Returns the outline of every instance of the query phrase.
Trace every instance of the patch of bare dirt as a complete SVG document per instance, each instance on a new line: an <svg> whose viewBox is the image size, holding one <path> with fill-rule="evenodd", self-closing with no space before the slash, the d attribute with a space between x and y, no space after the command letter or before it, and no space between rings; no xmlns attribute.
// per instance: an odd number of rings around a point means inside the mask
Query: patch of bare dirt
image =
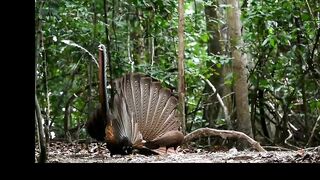
<svg viewBox="0 0 320 180"><path fill-rule="evenodd" d="M105 144L102 144L92 143L87 146L83 143L75 144L69 144L60 142L50 143L48 162L51 163L320 163L320 146L309 150L287 151L270 151L266 152L246 151L239 151L234 148L224 152L223 151L215 152L206 151L202 149L196 149L192 150L188 149L178 149L178 153L171 152L167 154L161 155L146 156L138 154L124 156L116 155L111 158ZM38 158L39 153L37 147L35 153Z"/></svg>

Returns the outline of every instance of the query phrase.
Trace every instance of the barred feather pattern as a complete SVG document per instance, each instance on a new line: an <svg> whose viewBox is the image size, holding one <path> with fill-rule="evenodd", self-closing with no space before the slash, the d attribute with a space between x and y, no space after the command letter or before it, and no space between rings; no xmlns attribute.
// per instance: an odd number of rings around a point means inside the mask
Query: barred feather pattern
<svg viewBox="0 0 320 180"><path fill-rule="evenodd" d="M161 86L160 82L139 73L129 73L124 76L113 81L116 92L114 100L114 104L118 104L114 108L113 115L114 113L116 121L115 124L119 130L119 135L128 137L134 145L140 146L143 140L148 142L160 137L169 131L180 129L181 124L177 117L177 112L176 108L178 101L172 94L170 90Z"/></svg>

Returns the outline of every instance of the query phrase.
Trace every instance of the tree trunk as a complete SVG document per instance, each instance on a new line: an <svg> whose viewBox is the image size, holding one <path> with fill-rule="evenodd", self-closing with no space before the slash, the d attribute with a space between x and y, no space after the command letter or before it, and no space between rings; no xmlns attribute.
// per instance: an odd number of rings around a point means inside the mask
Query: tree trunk
<svg viewBox="0 0 320 180"><path fill-rule="evenodd" d="M241 30L240 14L239 3L237 0L227 0L228 4L231 5L231 8L228 8L228 21L229 33L231 49L233 60L233 69L235 80L234 88L236 100L237 120L236 122L237 130L243 132L252 137L252 128L250 118L248 98L248 88L247 77L246 64L246 60L239 49L237 47L242 47Z"/></svg>
<svg viewBox="0 0 320 180"><path fill-rule="evenodd" d="M87 99L88 103L87 108L87 112L93 112L93 108L94 109L92 105L92 84L93 74L93 70L92 63L89 63L88 68L88 85L89 87L87 93ZM88 113L88 120L90 117L90 113Z"/></svg>
<svg viewBox="0 0 320 180"><path fill-rule="evenodd" d="M207 6L205 6L205 11L207 31L208 31L210 35L209 36L208 47L207 52L209 56L216 55L221 55L223 54L220 42L221 42L220 28L219 24L215 21L213 20L218 19L218 7L217 9L218 2L215 2L215 5ZM209 122L209 127L216 127L214 126L214 122L218 117L220 110L221 112L221 107L219 103L218 102L217 97L218 96L214 95L213 96L209 95L209 98L205 100L204 115L204 119L208 120ZM216 66L211 62L206 65L206 66L215 69L213 70L219 74L220 75L212 75L209 79L209 80L216 88L218 93L221 95L223 94L223 68L219 68ZM209 94L213 92L212 91L210 87L207 83L205 86L204 92ZM230 125L229 121L227 124ZM228 128L230 128L229 125Z"/></svg>
<svg viewBox="0 0 320 180"><path fill-rule="evenodd" d="M132 10L135 15L133 18L130 18L130 25L131 27L130 38L132 42L132 54L133 60L136 65L145 63L145 48L144 37L145 29L141 23L141 19L142 13L140 9L136 7L134 8L129 8L132 9Z"/></svg>
<svg viewBox="0 0 320 180"><path fill-rule="evenodd" d="M259 89L258 92L259 106L260 118L260 122L263 134L265 137L270 138L267 127L265 115L264 102L265 101L264 98L264 91L261 89Z"/></svg>
<svg viewBox="0 0 320 180"><path fill-rule="evenodd" d="M108 4L107 0L104 0L104 18L105 24L106 42L106 52L108 61L108 65L109 67L107 71L107 74L109 74L109 80L108 82L110 82L109 84L111 88L110 89L110 102L113 102L114 92L112 84L113 84L112 81L113 78L111 77L113 76L112 71L113 73L112 66L110 50L111 48L109 32L108 25ZM94 22L95 24L96 26L96 22ZM115 31L114 33L116 34ZM96 12L95 13L96 15ZM109 70L109 73L108 72Z"/></svg>
<svg viewBox="0 0 320 180"><path fill-rule="evenodd" d="M297 17L295 17L294 20L297 30L297 42L296 54L298 61L300 69L300 81L298 88L301 89L302 98L303 102L302 106L302 110L304 114L305 130L306 139L308 139L309 135L309 125L308 121L311 119L308 116L308 111L307 96L306 91L305 74L303 67L307 65L304 64L305 61L301 53L303 51L302 49L304 48L302 42L301 43L302 40L301 29L302 31L300 19ZM295 10L299 11L301 10L297 9Z"/></svg>
<svg viewBox="0 0 320 180"><path fill-rule="evenodd" d="M40 51L40 46L41 30L42 26L41 25L40 11L42 7L44 4L44 2L38 2L36 5L36 17L35 28L36 32L35 37L35 123L37 126L37 132L38 140L39 144L40 154L38 161L40 163L45 163L47 159L47 144L45 140L45 138L43 126L43 121L39 104L37 97L37 88L36 90L37 84L37 64L39 59Z"/></svg>
<svg viewBox="0 0 320 180"><path fill-rule="evenodd" d="M44 77L43 77L45 88L46 106L47 106L45 111L44 126L44 130L46 141L46 143L49 143L50 137L49 131L50 126L49 128L50 110L51 110L50 101L49 93L48 82L48 69L47 67L48 65L45 51L44 50L43 34L41 32L40 39L41 45L41 49L43 49L43 59L44 73Z"/></svg>
<svg viewBox="0 0 320 180"><path fill-rule="evenodd" d="M43 125L43 119L41 115L41 112L37 97L35 94L35 118L37 122L38 128L37 126L38 132L38 139L40 150L40 154L38 162L41 163L45 163L47 160L47 149L44 132Z"/></svg>
<svg viewBox="0 0 320 180"><path fill-rule="evenodd" d="M184 68L184 0L179 0L178 8L179 16L178 35L179 40L178 49L178 67L179 75L178 73L179 79L178 84L179 104L179 108L181 116L182 126L182 130L185 135L186 126L185 109L185 87Z"/></svg>
<svg viewBox="0 0 320 180"><path fill-rule="evenodd" d="M233 84L229 83L225 83L223 87L223 92L222 94L224 103L228 110L230 119L229 126L230 129L233 129L233 125L236 118L235 111L235 103L233 89ZM220 43L223 54L227 56L229 55L227 51L229 48L229 43L227 43L227 42L229 35L226 26L228 25L224 24L220 27L220 37L221 39ZM229 64L225 64L222 68L223 68L222 73L225 80L230 80L225 77L229 77L233 72L232 69L232 65L230 62ZM220 10L219 11L218 18L227 19L227 14L224 9ZM226 4L225 0L218 0L218 4Z"/></svg>
<svg viewBox="0 0 320 180"><path fill-rule="evenodd" d="M44 45L44 41L43 34L40 20L39 23L39 28L40 28L38 32L39 44L41 50L43 67L43 80L45 95L46 109L43 111L45 111L44 126L44 130L46 141L46 143L49 143L50 138L49 127L50 112L51 110L49 93L48 82L48 67L46 51ZM39 56L37 60L38 62L39 58ZM40 51L39 52L40 54Z"/></svg>
<svg viewBox="0 0 320 180"><path fill-rule="evenodd" d="M71 109L69 101L66 104L64 115L64 133L65 137L68 141L69 142L71 143L72 141L69 131L71 124Z"/></svg>
<svg viewBox="0 0 320 180"><path fill-rule="evenodd" d="M87 99L88 105L87 103L88 120L90 117L90 112L93 112L92 99L92 89L93 71L93 63L88 63L87 70L88 70L87 73L88 73L87 84L89 87L87 93ZM93 7L92 5L94 15L93 16L93 32L92 37L93 43L93 50L94 52L97 48L96 45L97 45L96 41L97 43L97 14L96 9L95 2L93 2ZM108 36L108 30L106 26L106 33ZM106 20L106 12L105 13L105 23L107 23ZM104 3L106 3L106 0L104 0ZM104 7L104 11L107 11L106 10ZM108 46L108 45L109 44L105 45ZM108 39L107 42L108 44Z"/></svg>

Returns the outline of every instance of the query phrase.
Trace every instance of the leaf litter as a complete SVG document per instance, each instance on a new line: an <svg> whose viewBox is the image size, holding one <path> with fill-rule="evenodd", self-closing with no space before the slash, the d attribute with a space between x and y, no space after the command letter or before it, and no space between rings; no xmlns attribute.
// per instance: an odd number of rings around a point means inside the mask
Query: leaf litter
<svg viewBox="0 0 320 180"><path fill-rule="evenodd" d="M48 163L320 163L320 148L319 146L309 150L287 151L273 151L261 152L245 150L243 151L239 151L235 148L225 151L222 150L218 151L210 151L203 149L189 148L182 149L178 147L177 152L169 149L167 155L164 150L160 150L163 155L157 155L147 156L138 154L126 155L128 156L115 155L111 157L105 143L75 143L51 142L49 147L48 156ZM39 157L39 150L36 144L35 152L35 156Z"/></svg>

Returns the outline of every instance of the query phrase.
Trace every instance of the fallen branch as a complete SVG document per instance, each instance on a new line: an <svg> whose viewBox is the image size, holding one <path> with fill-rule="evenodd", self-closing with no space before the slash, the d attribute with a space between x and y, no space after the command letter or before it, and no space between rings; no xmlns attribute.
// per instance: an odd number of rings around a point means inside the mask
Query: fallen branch
<svg viewBox="0 0 320 180"><path fill-rule="evenodd" d="M303 150L308 151L316 151L320 152L320 146L315 146L317 147L311 147L303 149Z"/></svg>
<svg viewBox="0 0 320 180"><path fill-rule="evenodd" d="M84 139L74 140L70 143L70 141L69 141L65 138L53 138L55 139L52 139L51 138L50 143L53 142L53 143L60 142L70 144L76 143L76 142L81 143L87 143L87 139ZM94 139L92 139L91 143L97 143L100 142Z"/></svg>
<svg viewBox="0 0 320 180"><path fill-rule="evenodd" d="M289 146L295 150L297 150L302 149L298 147L293 145L288 142L289 139L292 138L293 135L292 134L290 130L288 128L287 132L288 130L289 136L285 139L284 143L285 141L285 144Z"/></svg>
<svg viewBox="0 0 320 180"><path fill-rule="evenodd" d="M203 76L201 75L199 76L210 86L214 93L216 93L217 98L222 107L224 114L225 118L228 128L231 128L231 123L230 118L227 107L224 104L220 95L217 91L216 89L210 81Z"/></svg>
<svg viewBox="0 0 320 180"><path fill-rule="evenodd" d="M273 151L275 150L280 151L292 151L292 149L287 148L279 146L263 146L264 149L267 149Z"/></svg>
<svg viewBox="0 0 320 180"><path fill-rule="evenodd" d="M204 136L219 136L223 138L223 139L230 138L234 138L243 139L250 143L254 149L255 148L257 151L262 152L266 152L266 150L260 146L260 144L247 135L242 132L230 130L221 130L209 128L200 128L188 134L184 137L184 141L185 143L193 140L194 139Z"/></svg>
<svg viewBox="0 0 320 180"><path fill-rule="evenodd" d="M295 151L299 150L308 151L317 151L319 147L320 150L320 146L315 147L311 147L302 149L295 149L297 148L291 149L279 146L263 146L264 149L267 149L271 151L277 150L275 151Z"/></svg>
<svg viewBox="0 0 320 180"><path fill-rule="evenodd" d="M317 127L319 124L320 120L320 116L319 115L314 126L312 130L311 134L305 147L308 147L311 142L312 139L315 133L315 131Z"/></svg>

